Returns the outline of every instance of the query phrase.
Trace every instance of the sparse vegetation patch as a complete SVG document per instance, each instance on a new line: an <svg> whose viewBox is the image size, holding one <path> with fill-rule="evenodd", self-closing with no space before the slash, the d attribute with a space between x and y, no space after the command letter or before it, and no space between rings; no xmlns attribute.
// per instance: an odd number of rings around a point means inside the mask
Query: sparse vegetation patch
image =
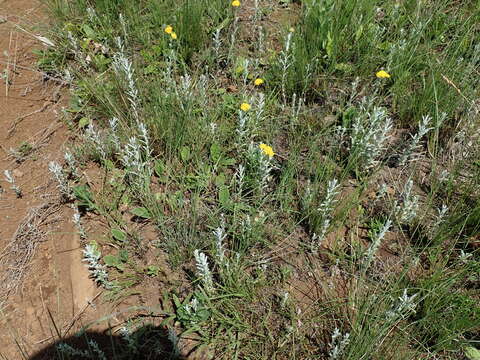
<svg viewBox="0 0 480 360"><path fill-rule="evenodd" d="M238 359L475 359L480 333L479 285L480 255L478 250L480 225L478 126L479 118L480 11L477 2L334 0L271 1L267 0L164 0L124 1L50 0L53 45L40 54L39 67L70 84L71 98L64 117L75 136L62 164L51 162L49 167L63 201L76 208L72 219L83 242L84 261L97 285L104 288L105 300L120 302L153 287L165 296L158 306L166 339L138 355L148 337L138 336L147 326L133 316L122 332L126 351L115 351L115 359L203 356L198 358ZM63 344L57 347L57 358L106 358L96 342L85 349ZM101 237L86 224L92 218L101 219L108 228ZM18 196L22 195L10 173L4 174ZM29 154L27 142L15 151L20 157Z"/></svg>

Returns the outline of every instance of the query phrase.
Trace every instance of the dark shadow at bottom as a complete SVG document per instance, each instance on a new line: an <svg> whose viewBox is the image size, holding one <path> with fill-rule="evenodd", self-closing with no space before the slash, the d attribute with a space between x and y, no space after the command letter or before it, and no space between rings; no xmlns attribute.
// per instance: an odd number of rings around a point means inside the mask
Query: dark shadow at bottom
<svg viewBox="0 0 480 360"><path fill-rule="evenodd" d="M29 357L29 360L75 360L79 359L135 360L151 360L155 359L178 360L185 360L179 354L176 337L163 328L148 325L142 327L131 333L124 333L120 335L115 335L86 331L77 335L68 337L51 344L34 355Z"/></svg>

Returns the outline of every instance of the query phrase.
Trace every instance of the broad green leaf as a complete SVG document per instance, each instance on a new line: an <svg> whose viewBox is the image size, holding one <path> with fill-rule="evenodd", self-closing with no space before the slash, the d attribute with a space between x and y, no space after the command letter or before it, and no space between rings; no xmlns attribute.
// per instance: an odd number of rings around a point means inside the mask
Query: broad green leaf
<svg viewBox="0 0 480 360"><path fill-rule="evenodd" d="M149 219L151 218L151 215L149 211L144 207L137 207L130 211L134 214L134 215L142 218Z"/></svg>
<svg viewBox="0 0 480 360"><path fill-rule="evenodd" d="M466 347L465 350L465 356L470 360L480 360L480 350L477 349L473 347Z"/></svg>
<svg viewBox="0 0 480 360"><path fill-rule="evenodd" d="M82 29L85 34L88 38L95 39L96 37L96 32L87 24L83 24Z"/></svg>
<svg viewBox="0 0 480 360"><path fill-rule="evenodd" d="M111 171L115 169L115 164L110 159L106 159L104 162L105 167L109 170Z"/></svg>
<svg viewBox="0 0 480 360"><path fill-rule="evenodd" d="M363 24L359 26L355 33L355 41L358 41L362 35L364 28Z"/></svg>
<svg viewBox="0 0 480 360"><path fill-rule="evenodd" d="M351 72L353 69L352 65L347 63L339 63L335 65L335 69L341 71L347 72Z"/></svg>
<svg viewBox="0 0 480 360"><path fill-rule="evenodd" d="M213 143L210 148L210 155L214 163L218 162L220 160L221 154L222 153L220 145L217 143Z"/></svg>
<svg viewBox="0 0 480 360"><path fill-rule="evenodd" d="M183 148L182 146L180 153L181 159L185 162L189 160L191 155L190 150L188 147L184 146Z"/></svg>
<svg viewBox="0 0 480 360"><path fill-rule="evenodd" d="M154 162L154 171L157 176L157 177L161 177L164 173L164 169L165 167L162 161L158 160Z"/></svg>
<svg viewBox="0 0 480 360"><path fill-rule="evenodd" d="M91 120L90 119L86 117L82 117L79 121L78 125L80 128L84 128L88 126L91 122Z"/></svg>
<svg viewBox="0 0 480 360"><path fill-rule="evenodd" d="M223 159L222 164L225 166L232 166L236 164L236 160L232 158L228 158L224 160Z"/></svg>
<svg viewBox="0 0 480 360"><path fill-rule="evenodd" d="M222 206L227 207L230 205L230 193L228 187L224 186L221 186L219 192L219 201Z"/></svg>
<svg viewBox="0 0 480 360"><path fill-rule="evenodd" d="M89 246L90 245L93 252L96 256L100 256L101 254L100 249L99 251L99 247L96 241L94 240L93 240L89 242Z"/></svg>
<svg viewBox="0 0 480 360"><path fill-rule="evenodd" d="M333 38L330 32L328 32L327 37L326 51L329 58L331 58L333 54L333 50L334 42Z"/></svg>
<svg viewBox="0 0 480 360"><path fill-rule="evenodd" d="M114 239L115 239L121 242L125 242L127 237L125 232L121 230L117 229L111 229L111 233Z"/></svg>
<svg viewBox="0 0 480 360"><path fill-rule="evenodd" d="M215 177L215 185L218 187L223 187L221 186L225 185L226 179L226 177L224 173L221 173Z"/></svg>
<svg viewBox="0 0 480 360"><path fill-rule="evenodd" d="M70 22L64 25L64 29L67 31L69 31L73 33L74 32L77 30L77 26Z"/></svg>
<svg viewBox="0 0 480 360"><path fill-rule="evenodd" d="M173 293L172 294L172 299L175 305L175 306L177 309L181 307L182 305L182 304L179 298Z"/></svg>
<svg viewBox="0 0 480 360"><path fill-rule="evenodd" d="M115 267L119 262L117 257L113 255L105 255L103 258L104 264L111 267Z"/></svg>
<svg viewBox="0 0 480 360"><path fill-rule="evenodd" d="M96 210L98 209L94 202L93 201L92 196L87 185L78 185L80 186L75 186L73 189L74 195L78 201L78 205L81 206L86 207L88 211L89 210Z"/></svg>
<svg viewBox="0 0 480 360"><path fill-rule="evenodd" d="M152 277L157 276L158 276L160 268L159 267L154 265L149 265L145 270L147 275Z"/></svg>
<svg viewBox="0 0 480 360"><path fill-rule="evenodd" d="M120 261L124 262L124 263L128 261L128 259L129 255L127 250L123 249L119 251L119 255L118 256L120 260Z"/></svg>
<svg viewBox="0 0 480 360"><path fill-rule="evenodd" d="M123 264L117 256L111 255L107 255L103 257L104 264L110 267L114 267L118 269L120 271L124 271L124 267L125 268Z"/></svg>

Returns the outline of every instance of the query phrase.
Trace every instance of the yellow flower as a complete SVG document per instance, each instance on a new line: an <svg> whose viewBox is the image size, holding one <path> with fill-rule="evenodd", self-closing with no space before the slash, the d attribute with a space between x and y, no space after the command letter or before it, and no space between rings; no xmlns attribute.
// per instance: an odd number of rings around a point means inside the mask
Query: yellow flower
<svg viewBox="0 0 480 360"><path fill-rule="evenodd" d="M242 103L240 107L241 110L245 112L249 111L251 109L251 105L247 103Z"/></svg>
<svg viewBox="0 0 480 360"><path fill-rule="evenodd" d="M389 78L391 77L389 73L383 70L381 70L376 73L377 78Z"/></svg>
<svg viewBox="0 0 480 360"><path fill-rule="evenodd" d="M233 7L239 7L241 4L239 0L233 0L231 4Z"/></svg>
<svg viewBox="0 0 480 360"><path fill-rule="evenodd" d="M275 154L271 146L266 145L266 144L263 143L259 145L259 147L265 155L266 155L270 158L272 158Z"/></svg>
<svg viewBox="0 0 480 360"><path fill-rule="evenodd" d="M167 25L165 28L165 33L170 34L174 33L173 32L173 27L171 25Z"/></svg>
<svg viewBox="0 0 480 360"><path fill-rule="evenodd" d="M257 78L254 82L255 86L259 86L263 84L264 82L265 81L261 78Z"/></svg>
<svg viewBox="0 0 480 360"><path fill-rule="evenodd" d="M176 40L177 38L177 34L174 32L173 31L170 35L173 40Z"/></svg>

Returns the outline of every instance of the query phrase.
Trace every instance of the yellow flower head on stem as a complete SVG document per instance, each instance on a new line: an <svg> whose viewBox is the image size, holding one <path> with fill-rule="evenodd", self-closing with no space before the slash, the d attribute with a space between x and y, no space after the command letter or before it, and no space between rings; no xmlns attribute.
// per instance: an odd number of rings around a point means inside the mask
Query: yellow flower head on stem
<svg viewBox="0 0 480 360"><path fill-rule="evenodd" d="M264 82L265 81L261 78L256 78L254 82L255 86L261 86Z"/></svg>
<svg viewBox="0 0 480 360"><path fill-rule="evenodd" d="M389 78L392 76L389 73L383 70L381 70L377 72L376 75L377 78Z"/></svg>
<svg viewBox="0 0 480 360"><path fill-rule="evenodd" d="M241 4L239 0L233 0L231 4L233 7L239 7Z"/></svg>
<svg viewBox="0 0 480 360"><path fill-rule="evenodd" d="M247 103L242 103L240 107L241 110L245 112L249 111L251 109L251 105Z"/></svg>
<svg viewBox="0 0 480 360"><path fill-rule="evenodd" d="M177 38L177 34L174 32L173 31L170 35L173 40L176 40Z"/></svg>
<svg viewBox="0 0 480 360"><path fill-rule="evenodd" d="M165 33L170 34L174 33L173 32L173 27L171 25L167 25L165 28Z"/></svg>
<svg viewBox="0 0 480 360"><path fill-rule="evenodd" d="M259 147L265 155L269 157L270 158L272 158L275 154L271 146L266 145L266 144L263 143L259 145Z"/></svg>

